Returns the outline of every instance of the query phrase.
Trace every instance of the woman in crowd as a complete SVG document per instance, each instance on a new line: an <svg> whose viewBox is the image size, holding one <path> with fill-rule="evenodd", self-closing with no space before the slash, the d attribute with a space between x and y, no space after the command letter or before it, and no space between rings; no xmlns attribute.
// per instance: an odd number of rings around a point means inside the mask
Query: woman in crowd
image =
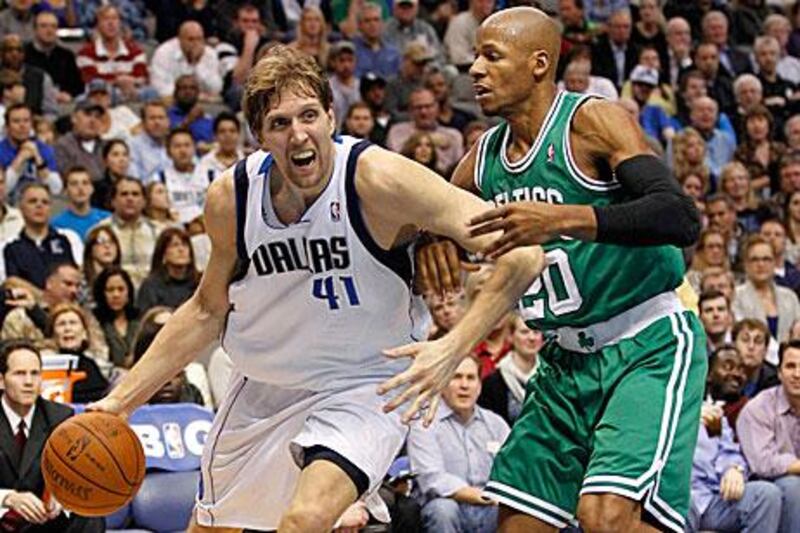
<svg viewBox="0 0 800 533"><path fill-rule="evenodd" d="M683 192L692 198L701 214L705 214L705 198L708 193L709 185L709 175L706 167L699 170L691 170L683 174L677 174L678 181L681 185Z"/></svg>
<svg viewBox="0 0 800 533"><path fill-rule="evenodd" d="M720 179L720 191L728 195L734 202L738 221L746 233L754 233L759 231L761 221L766 214L759 211L759 207L752 184L748 170L741 162L733 161L723 167Z"/></svg>
<svg viewBox="0 0 800 533"><path fill-rule="evenodd" d="M93 287L95 280L102 270L114 266L119 267L121 261L119 240L109 226L100 226L92 229L88 234L84 250L83 264L84 276L85 281L88 287Z"/></svg>
<svg viewBox="0 0 800 533"><path fill-rule="evenodd" d="M134 305L134 289L132 281L128 273L118 266L112 266L103 270L98 276L93 286L93 294L95 302L95 314L103 329L109 349L109 355L113 364L117 366L125 366L126 357L130 350L138 324L137 318L138 312Z"/></svg>
<svg viewBox="0 0 800 533"><path fill-rule="evenodd" d="M144 281L139 291L138 300L138 306L141 311L145 311L157 305L177 308L193 294L199 281L199 273L196 268L194 254L188 234L180 228L168 228L162 232L157 241L153 254L150 274Z"/></svg>
<svg viewBox="0 0 800 533"><path fill-rule="evenodd" d="M790 289L775 284L775 253L770 243L759 235L752 235L747 239L742 252L746 276L746 282L736 288L733 309L736 320L751 318L765 322L768 326L771 336L779 342L787 340L792 323L800 317L800 303L796 294Z"/></svg>
<svg viewBox="0 0 800 533"><path fill-rule="evenodd" d="M511 323L512 351L497 364L497 369L483 381L482 390L479 400L480 405L500 415L511 426L519 415L522 407L527 382L535 373L538 366L538 354L544 343L544 336L542 332L528 327L520 316L515 315Z"/></svg>
<svg viewBox="0 0 800 533"><path fill-rule="evenodd" d="M786 197L784 208L784 224L787 229L787 233L786 260L796 265L800 262L800 191L794 191Z"/></svg>
<svg viewBox="0 0 800 533"><path fill-rule="evenodd" d="M671 162L674 173L679 176L685 175L691 173L696 173L710 177L710 173L705 163L706 149L706 144L704 139L696 129L687 127L675 136L672 141ZM709 178L709 192L714 187Z"/></svg>
<svg viewBox="0 0 800 533"><path fill-rule="evenodd" d="M649 48L655 51L659 58L668 58L668 48L665 31L666 22L658 0L641 0L639 4L639 19L633 26L631 36L631 41L637 45L640 49Z"/></svg>
<svg viewBox="0 0 800 533"><path fill-rule="evenodd" d="M87 351L90 344L89 329L87 319L82 310L78 305L71 303L61 303L50 309L48 337L52 340L57 353L76 355L78 359L77 367L72 369L85 373L86 377L74 383L72 387L72 402L77 403L86 403L98 400L104 396L109 384L91 354Z"/></svg>
<svg viewBox="0 0 800 533"><path fill-rule="evenodd" d="M150 219L168 226L175 226L179 225L178 215L171 207L170 201L167 189L165 184L159 181L153 181L145 187L146 204L145 215Z"/></svg>
<svg viewBox="0 0 800 533"><path fill-rule="evenodd" d="M122 139L112 139L103 146L102 154L104 163L105 171L102 180L93 183L94 187L94 192L91 199L92 206L104 209L111 210L111 192L113 185L119 178L129 175L130 163L130 152L127 144Z"/></svg>
<svg viewBox="0 0 800 533"><path fill-rule="evenodd" d="M328 30L322 11L317 6L307 6L303 8L297 28L297 38L288 45L301 50L316 58L317 63L322 67L326 69L329 55Z"/></svg>
<svg viewBox="0 0 800 533"><path fill-rule="evenodd" d="M771 192L776 192L780 189L779 162L786 150L784 143L773 140L772 134L774 121L771 112L764 106L759 104L752 107L745 115L745 138L739 145L734 155L735 159L739 161L747 167L752 177L752 183L753 189L759 197L767 198Z"/></svg>
<svg viewBox="0 0 800 533"><path fill-rule="evenodd" d="M425 132L416 132L409 137L404 144L401 150L401 154L408 158L413 160L429 169L441 174L443 170L438 168L437 160L437 156L433 139L429 133Z"/></svg>
<svg viewBox="0 0 800 533"><path fill-rule="evenodd" d="M700 233L690 267L686 274L686 278L699 295L701 291L700 284L703 272L710 267L718 267L726 270L730 270L729 260L726 251L725 239L722 233L713 228L707 228Z"/></svg>

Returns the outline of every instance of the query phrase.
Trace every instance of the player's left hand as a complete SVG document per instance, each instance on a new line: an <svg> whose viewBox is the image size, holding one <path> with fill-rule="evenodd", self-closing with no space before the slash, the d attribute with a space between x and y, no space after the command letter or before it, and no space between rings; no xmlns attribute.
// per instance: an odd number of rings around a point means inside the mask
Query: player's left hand
<svg viewBox="0 0 800 533"><path fill-rule="evenodd" d="M741 499L743 495L745 487L745 482L743 473L737 467L730 467L725 473L720 484L720 494L725 501L737 501Z"/></svg>
<svg viewBox="0 0 800 533"><path fill-rule="evenodd" d="M381 384L378 389L378 393L383 395L404 385L408 385L404 390L384 406L384 412L391 412L408 401L412 402L402 416L402 421L407 424L419 412L427 408L423 418L423 423L426 428L432 423L439 403L439 394L449 382L461 361L461 357L455 357L455 352L445 337L434 341L415 343L384 351L385 356L392 358L410 357L414 361L406 370Z"/></svg>
<svg viewBox="0 0 800 533"><path fill-rule="evenodd" d="M358 501L348 507L347 509L339 519L334 529L334 533L357 533L369 523L369 514L367 510L366 505L363 501Z"/></svg>
<svg viewBox="0 0 800 533"><path fill-rule="evenodd" d="M481 252L486 259L494 259L517 247L546 243L559 235L555 224L558 219L558 206L542 202L529 202L525 201L508 204L489 210L471 219L469 223L471 236L485 235L498 231L503 231L502 235Z"/></svg>

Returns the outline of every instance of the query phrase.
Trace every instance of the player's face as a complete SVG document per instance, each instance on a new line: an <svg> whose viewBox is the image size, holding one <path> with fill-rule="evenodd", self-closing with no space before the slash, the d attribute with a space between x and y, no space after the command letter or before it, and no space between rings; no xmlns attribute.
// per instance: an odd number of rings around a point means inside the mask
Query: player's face
<svg viewBox="0 0 800 533"><path fill-rule="evenodd" d="M5 397L12 407L27 409L34 404L41 391L41 362L35 353L26 349L18 349L8 355L7 370L2 376Z"/></svg>
<svg viewBox="0 0 800 533"><path fill-rule="evenodd" d="M334 145L332 139L335 124L332 111L325 111L318 99L311 96L297 95L287 91L280 95L279 102L268 111L263 123L262 138L262 148L271 153L282 176L301 189L312 189L317 187L328 179L332 170Z"/></svg>
<svg viewBox="0 0 800 533"><path fill-rule="evenodd" d="M796 398L800 397L800 349L793 348L789 348L784 351L782 361L779 370L779 376L786 395L792 398Z"/></svg>
<svg viewBox="0 0 800 533"><path fill-rule="evenodd" d="M461 414L471 413L475 406L481 390L481 384L478 363L471 358L465 358L458 367L453 377L448 385L442 392L442 397L449 407L454 411Z"/></svg>
<svg viewBox="0 0 800 533"><path fill-rule="evenodd" d="M81 351L87 338L87 334L80 317L76 312L68 311L58 315L53 323L53 331L57 346L60 350L77 351Z"/></svg>
<svg viewBox="0 0 800 533"><path fill-rule="evenodd" d="M750 369L756 368L762 364L766 355L768 340L765 335L761 330L755 329L742 328L735 340L735 344L738 351L741 356L744 367Z"/></svg>
<svg viewBox="0 0 800 533"><path fill-rule="evenodd" d="M531 71L527 59L495 26L489 25L479 28L476 43L476 57L469 71L472 78L477 102L485 114L506 116L531 95L535 81L533 75L521 75Z"/></svg>

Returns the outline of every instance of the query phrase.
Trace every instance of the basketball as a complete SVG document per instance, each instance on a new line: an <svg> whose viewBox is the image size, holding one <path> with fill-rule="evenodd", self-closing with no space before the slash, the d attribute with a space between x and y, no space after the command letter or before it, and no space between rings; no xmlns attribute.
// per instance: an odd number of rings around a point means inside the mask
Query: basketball
<svg viewBox="0 0 800 533"><path fill-rule="evenodd" d="M130 502L140 487L145 474L145 459L142 447L137 436L123 419L117 416L100 412L88 412L70 418L58 426L51 434L44 448L41 466L46 486L51 495L67 509L82 516L104 516L112 513Z"/></svg>

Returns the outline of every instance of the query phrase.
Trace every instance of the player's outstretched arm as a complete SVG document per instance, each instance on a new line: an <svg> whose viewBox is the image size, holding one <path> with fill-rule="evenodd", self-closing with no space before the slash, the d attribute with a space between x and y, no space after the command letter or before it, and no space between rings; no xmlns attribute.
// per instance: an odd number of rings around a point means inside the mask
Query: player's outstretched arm
<svg viewBox="0 0 800 533"><path fill-rule="evenodd" d="M158 334L150 347L141 359L107 397L89 406L89 408L123 414L128 414L140 405L147 402L167 381L171 379L221 334L226 316L229 309L228 286L236 267L237 255L235 242L236 236L236 217L232 173L226 173L209 187L205 210L206 225L212 244L210 260L197 289L191 298L180 306Z"/></svg>
<svg viewBox="0 0 800 533"><path fill-rule="evenodd" d="M385 247L401 242L409 230L424 230L451 238L469 251L477 252L489 243L493 236L471 236L467 227L467 220L486 211L488 205L471 193L449 184L429 170L398 155L378 148L370 148L359 160L356 184L366 221L374 238ZM404 416L406 422L429 401L435 404L439 392L446 386L460 362L470 351L514 305L539 274L544 266L544 254L539 246L518 247L499 259L492 275L456 327L444 337L436 341L411 345L388 351L387 355L397 357L411 357L415 360L410 367L381 386L380 393L407 385L403 391L386 405L387 410L395 409L407 401L412 401ZM435 409L431 408L426 415L426 424L432 420Z"/></svg>
<svg viewBox="0 0 800 533"><path fill-rule="evenodd" d="M700 218L693 201L682 190L663 161L652 153L638 124L616 103L599 100L587 103L578 110L572 124L572 151L579 167L588 172L602 166L613 169L615 178L631 199L625 202L602 206L549 204L537 202L518 202L499 207L472 221L473 234L481 234L501 230L504 235L483 252L497 257L515 246L545 242L559 235L570 236L577 239L633 246L664 245L687 246L693 244L700 230Z"/></svg>

